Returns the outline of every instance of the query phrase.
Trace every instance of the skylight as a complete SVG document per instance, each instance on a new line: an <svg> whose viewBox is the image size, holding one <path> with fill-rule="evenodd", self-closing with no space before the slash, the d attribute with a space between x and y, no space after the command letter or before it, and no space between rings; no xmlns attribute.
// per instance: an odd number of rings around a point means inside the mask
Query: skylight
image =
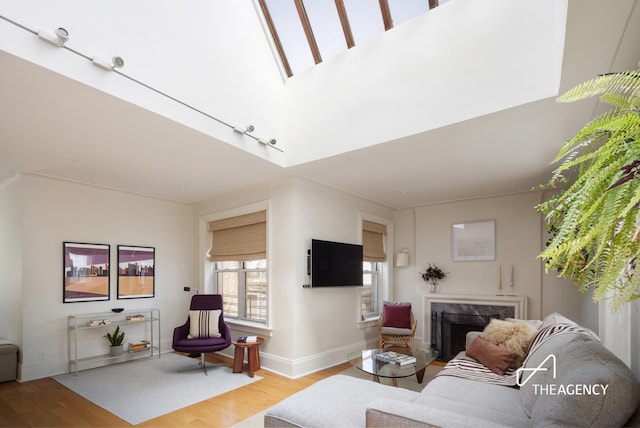
<svg viewBox="0 0 640 428"><path fill-rule="evenodd" d="M289 77L306 70L323 61L336 56L355 46L360 45L390 29L447 1L442 0L292 0L258 0L276 45L286 73Z"/></svg>

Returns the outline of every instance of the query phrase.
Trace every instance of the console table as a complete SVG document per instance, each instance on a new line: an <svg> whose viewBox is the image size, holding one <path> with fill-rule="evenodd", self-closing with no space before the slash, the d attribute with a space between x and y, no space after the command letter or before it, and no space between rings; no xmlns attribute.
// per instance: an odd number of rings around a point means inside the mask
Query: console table
<svg viewBox="0 0 640 428"><path fill-rule="evenodd" d="M110 364L123 362L156 356L160 358L160 310L155 308L146 308L144 309L133 309L120 312L108 312L72 315L68 316L68 340L69 372L73 372L77 375L79 370ZM126 351L122 354L117 356L102 353L107 342L103 335L119 326L125 333L125 344L131 341L145 340L149 342L149 346L139 351ZM102 345L96 341L104 341Z"/></svg>

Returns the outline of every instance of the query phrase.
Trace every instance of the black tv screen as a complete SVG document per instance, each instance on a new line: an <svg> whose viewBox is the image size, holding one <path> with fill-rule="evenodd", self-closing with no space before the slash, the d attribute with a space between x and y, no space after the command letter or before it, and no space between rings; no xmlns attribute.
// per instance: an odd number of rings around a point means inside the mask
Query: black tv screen
<svg viewBox="0 0 640 428"><path fill-rule="evenodd" d="M362 245L351 244L319 240L312 239L311 252L311 287L332 286L363 286L363 250Z"/></svg>

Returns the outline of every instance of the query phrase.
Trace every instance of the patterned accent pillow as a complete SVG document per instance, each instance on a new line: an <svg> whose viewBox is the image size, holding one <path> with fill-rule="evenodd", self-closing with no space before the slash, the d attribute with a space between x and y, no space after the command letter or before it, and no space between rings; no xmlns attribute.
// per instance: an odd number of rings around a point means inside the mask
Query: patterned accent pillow
<svg viewBox="0 0 640 428"><path fill-rule="evenodd" d="M188 336L189 339L208 338L214 338L221 337L221 333L219 331L219 318L222 311L218 309L218 310L189 310L190 326L190 332Z"/></svg>

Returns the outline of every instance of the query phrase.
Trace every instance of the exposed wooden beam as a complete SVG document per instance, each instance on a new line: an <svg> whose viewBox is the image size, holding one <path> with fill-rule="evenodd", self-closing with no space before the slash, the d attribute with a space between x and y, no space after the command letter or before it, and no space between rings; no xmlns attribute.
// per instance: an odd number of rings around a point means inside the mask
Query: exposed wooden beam
<svg viewBox="0 0 640 428"><path fill-rule="evenodd" d="M302 0L294 0L295 5L307 39L310 48L314 59L315 64L322 62L322 60L318 46L316 41Z"/></svg>
<svg viewBox="0 0 640 428"><path fill-rule="evenodd" d="M274 24L270 14L265 0L259 0L259 3L265 18L278 52L283 64L283 66L288 77L291 77L293 74L281 42Z"/></svg>
<svg viewBox="0 0 640 428"><path fill-rule="evenodd" d="M434 9L435 7L439 6L438 0L429 0L429 7L430 9Z"/></svg>
<svg viewBox="0 0 640 428"><path fill-rule="evenodd" d="M355 42L353 36L348 18L344 4L343 0L335 0L336 7L342 27L345 38L346 43L348 48L355 46Z"/></svg>
<svg viewBox="0 0 640 428"><path fill-rule="evenodd" d="M393 28L393 21L391 17L388 1L389 0L379 0L379 1L381 12L383 19L385 31L387 31ZM432 1L438 1L436 0L429 0Z"/></svg>

